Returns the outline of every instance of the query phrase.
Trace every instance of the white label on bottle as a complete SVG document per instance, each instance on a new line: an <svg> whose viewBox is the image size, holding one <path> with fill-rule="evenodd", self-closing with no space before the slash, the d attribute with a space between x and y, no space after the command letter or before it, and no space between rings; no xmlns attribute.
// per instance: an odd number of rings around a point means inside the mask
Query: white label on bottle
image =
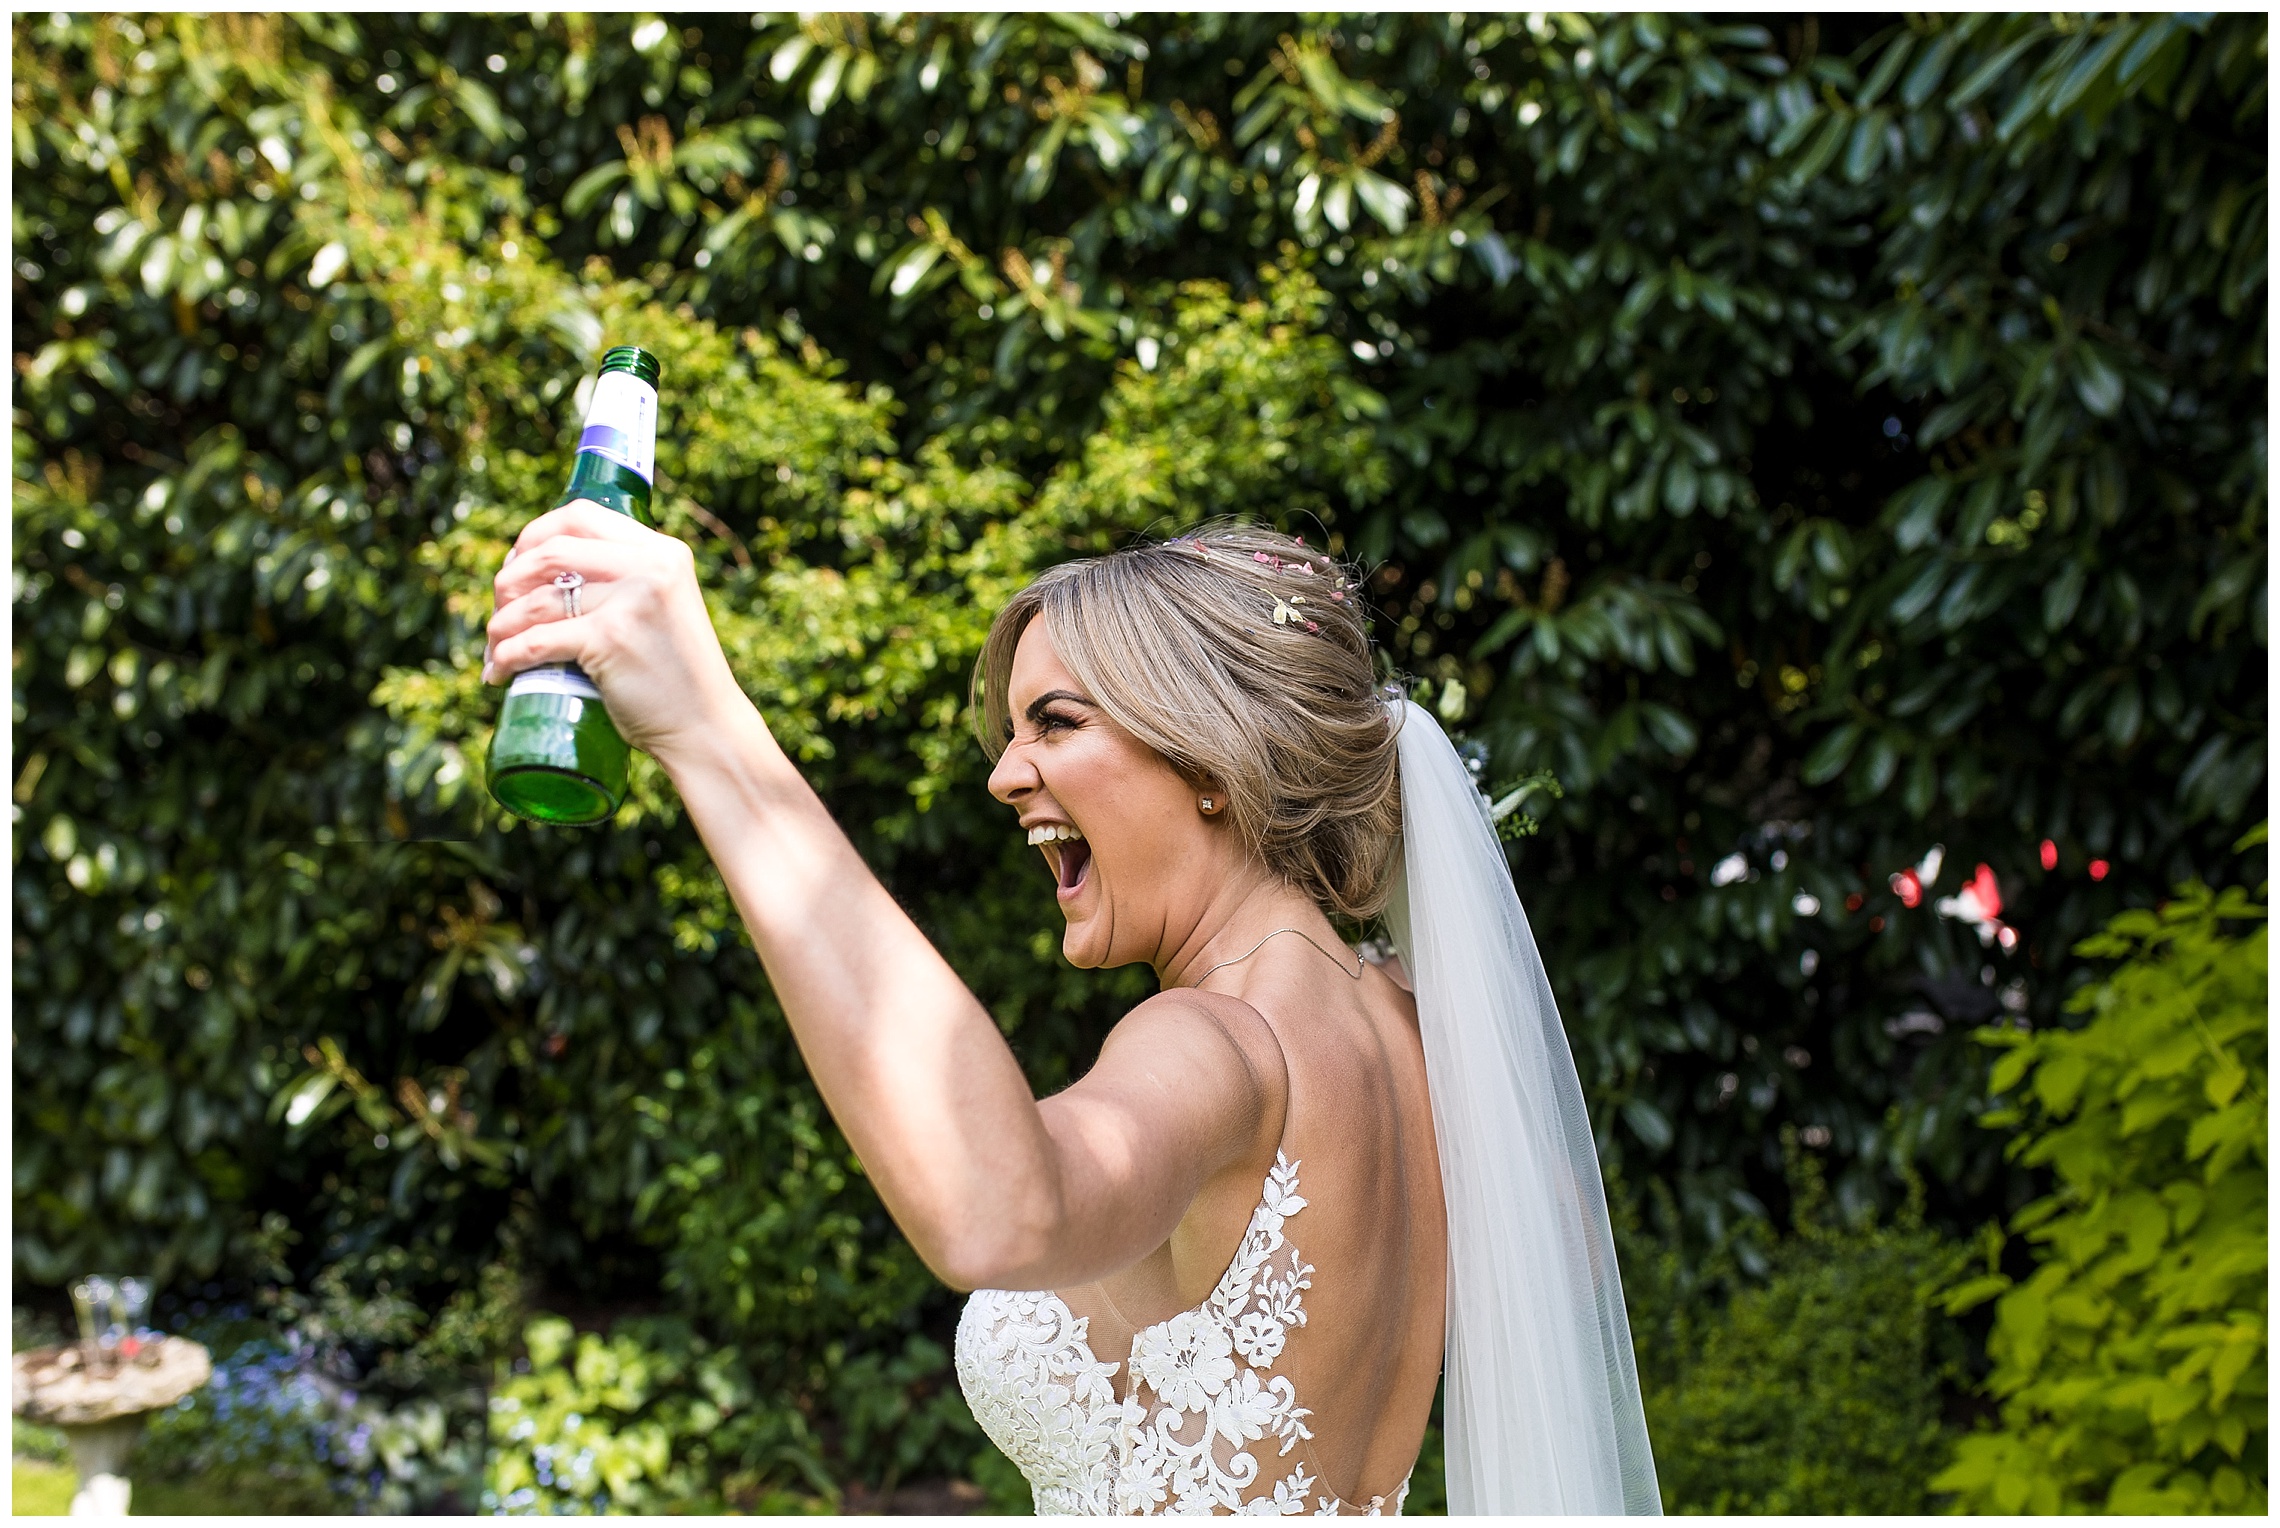
<svg viewBox="0 0 2280 1528"><path fill-rule="evenodd" d="M544 665L525 671L513 677L508 689L509 696L533 694L550 694L570 696L584 700L600 701L602 697L598 688L576 664Z"/></svg>
<svg viewBox="0 0 2280 1528"><path fill-rule="evenodd" d="M577 449L600 455L640 475L645 481L654 482L654 457L657 422L657 394L654 386L628 371L610 371L597 376Z"/></svg>

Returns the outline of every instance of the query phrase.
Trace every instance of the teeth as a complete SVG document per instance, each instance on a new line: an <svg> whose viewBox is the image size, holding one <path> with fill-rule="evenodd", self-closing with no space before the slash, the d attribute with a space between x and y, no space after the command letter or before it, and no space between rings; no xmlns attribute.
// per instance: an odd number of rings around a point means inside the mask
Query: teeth
<svg viewBox="0 0 2280 1528"><path fill-rule="evenodd" d="M1032 846L1053 842L1083 839L1084 835L1071 825L1042 824L1028 829L1027 842Z"/></svg>

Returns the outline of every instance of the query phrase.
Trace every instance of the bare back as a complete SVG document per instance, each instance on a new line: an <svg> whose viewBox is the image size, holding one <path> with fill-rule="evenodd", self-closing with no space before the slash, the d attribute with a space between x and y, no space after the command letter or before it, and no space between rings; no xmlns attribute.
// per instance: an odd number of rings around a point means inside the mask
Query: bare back
<svg viewBox="0 0 2280 1528"><path fill-rule="evenodd" d="M1039 1430L1012 1423L1012 1452L1038 1487L1041 1511L1233 1509L1266 1497L1312 1510L1363 1511L1396 1507L1421 1443L1442 1361L1447 1242L1423 1052L1410 995L1376 966L1355 979L1290 940L1241 984L1243 998L1188 991L1282 1067L1279 1117L1262 1120L1258 1157L1222 1172L1200 1192L1168 1242L1130 1268L1095 1283L1042 1296L978 1295L960 1329L960 1375L993 1437L992 1370L1035 1363L1040 1340L1057 1347L1074 1417L1115 1407L1117 1429L1104 1465L1118 1499L1056 1498L1047 1482L1056 1461L1033 1456L1068 1418Z"/></svg>

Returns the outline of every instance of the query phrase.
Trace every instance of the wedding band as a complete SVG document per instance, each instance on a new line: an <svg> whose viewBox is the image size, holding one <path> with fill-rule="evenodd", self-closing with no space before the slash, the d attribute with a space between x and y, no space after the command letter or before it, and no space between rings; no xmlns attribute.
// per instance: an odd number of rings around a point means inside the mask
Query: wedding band
<svg viewBox="0 0 2280 1528"><path fill-rule="evenodd" d="M566 619L577 619L582 613L579 591L585 582L584 576L574 571L566 571L557 575L553 581L555 585L561 592Z"/></svg>

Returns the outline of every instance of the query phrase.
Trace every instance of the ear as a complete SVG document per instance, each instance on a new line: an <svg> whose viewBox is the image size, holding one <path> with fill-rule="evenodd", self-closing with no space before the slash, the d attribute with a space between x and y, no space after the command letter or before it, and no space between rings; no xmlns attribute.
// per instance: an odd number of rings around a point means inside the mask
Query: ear
<svg viewBox="0 0 2280 1528"><path fill-rule="evenodd" d="M1228 806L1228 794L1217 780L1208 774L1181 769L1180 773L1194 793L1199 813L1206 817L1217 817L1224 814Z"/></svg>

